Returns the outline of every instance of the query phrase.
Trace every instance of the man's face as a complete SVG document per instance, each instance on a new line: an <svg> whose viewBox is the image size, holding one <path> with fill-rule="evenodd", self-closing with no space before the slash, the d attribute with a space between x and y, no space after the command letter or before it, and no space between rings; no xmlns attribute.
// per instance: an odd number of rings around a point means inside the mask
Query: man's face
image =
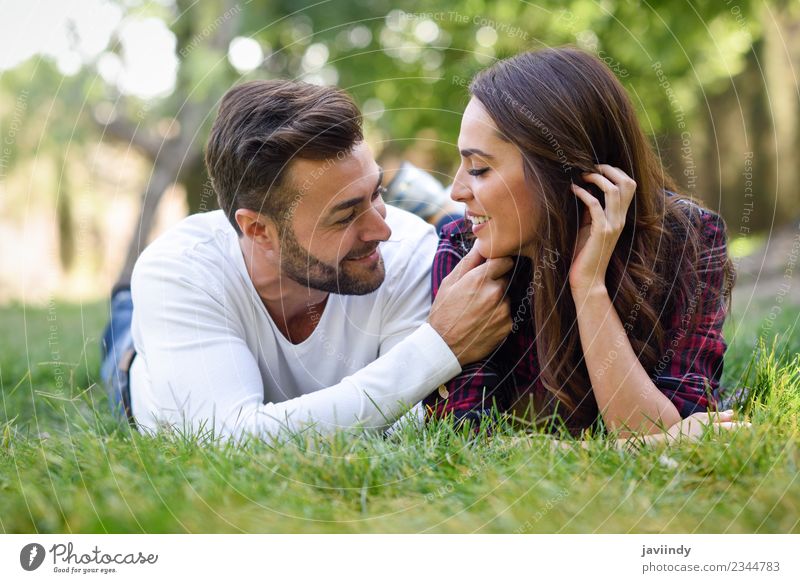
<svg viewBox="0 0 800 583"><path fill-rule="evenodd" d="M330 160L319 161L299 159L292 163L287 187L297 193L280 225L280 264L283 275L309 288L344 295L363 295L376 290L384 280L385 268L378 245L389 238L391 231L385 220L386 209L381 196L382 171L376 164L368 147L362 142L349 153Z"/></svg>

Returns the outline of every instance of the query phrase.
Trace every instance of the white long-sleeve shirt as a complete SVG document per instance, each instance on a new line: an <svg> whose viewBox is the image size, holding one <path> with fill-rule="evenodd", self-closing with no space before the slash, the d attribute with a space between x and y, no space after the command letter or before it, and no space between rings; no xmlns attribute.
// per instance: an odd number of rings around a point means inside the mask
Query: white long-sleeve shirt
<svg viewBox="0 0 800 583"><path fill-rule="evenodd" d="M430 269L438 240L432 227L414 215L387 205L387 221L393 232L390 240L380 244L387 276L377 291L363 296L330 295L313 333L300 344L291 344L276 327L249 278L236 233L221 210L190 216L152 243L139 258L132 277L133 314L132 334L137 354L130 373L132 411L142 431L152 431L164 426L182 430L214 430L214 435L230 438L252 433L265 437L280 437L284 428L295 432L311 425L323 434L345 427L384 428L411 406L461 371L458 361L443 339L426 321L430 307Z"/></svg>

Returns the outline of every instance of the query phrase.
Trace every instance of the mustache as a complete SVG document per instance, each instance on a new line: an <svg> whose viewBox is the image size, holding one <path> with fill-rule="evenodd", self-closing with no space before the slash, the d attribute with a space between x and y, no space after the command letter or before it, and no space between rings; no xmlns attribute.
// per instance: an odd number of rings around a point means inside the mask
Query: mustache
<svg viewBox="0 0 800 583"><path fill-rule="evenodd" d="M349 259L362 258L369 255L373 252L379 247L379 243L375 244L360 250L352 251L346 256L344 258L345 260Z"/></svg>

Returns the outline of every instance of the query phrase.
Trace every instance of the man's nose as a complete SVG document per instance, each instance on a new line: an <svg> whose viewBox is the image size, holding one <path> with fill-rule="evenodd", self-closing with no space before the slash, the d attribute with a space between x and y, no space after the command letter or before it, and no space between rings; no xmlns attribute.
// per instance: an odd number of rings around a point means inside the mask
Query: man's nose
<svg viewBox="0 0 800 583"><path fill-rule="evenodd" d="M386 214L386 209L385 204L381 203L368 210L362 218L362 230L360 238L365 242L376 241L384 241L388 240L392 232L388 224L385 220Z"/></svg>

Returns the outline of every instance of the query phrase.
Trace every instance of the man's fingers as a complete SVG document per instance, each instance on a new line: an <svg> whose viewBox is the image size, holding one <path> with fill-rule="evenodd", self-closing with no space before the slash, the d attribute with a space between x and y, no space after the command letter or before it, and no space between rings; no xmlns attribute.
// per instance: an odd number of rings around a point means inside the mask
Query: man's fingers
<svg viewBox="0 0 800 583"><path fill-rule="evenodd" d="M473 246L470 250L459 262L449 276L455 281L459 280L468 272L477 267L486 261L484 257L482 257L478 251L476 246Z"/></svg>
<svg viewBox="0 0 800 583"><path fill-rule="evenodd" d="M496 280L504 276L514 265L514 261L509 257L488 259L485 264L481 268L485 270L485 275L491 279Z"/></svg>

